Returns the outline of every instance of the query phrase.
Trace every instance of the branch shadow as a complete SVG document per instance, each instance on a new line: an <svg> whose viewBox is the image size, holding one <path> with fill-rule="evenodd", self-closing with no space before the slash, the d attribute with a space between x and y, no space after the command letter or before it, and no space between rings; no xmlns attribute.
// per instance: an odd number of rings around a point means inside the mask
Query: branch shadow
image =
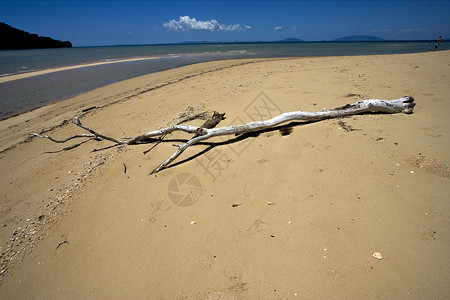
<svg viewBox="0 0 450 300"><path fill-rule="evenodd" d="M68 151L78 147L83 144L93 139L90 138L82 142L72 145L69 146L59 150L51 151L46 151L42 153L46 154L54 154L59 153L64 151Z"/></svg>
<svg viewBox="0 0 450 300"><path fill-rule="evenodd" d="M282 125L239 135L224 141L218 142L199 142L194 145L207 146L209 147L180 161L172 163L163 169L168 169L189 162L207 153L217 147L227 145L231 145L250 138L254 138L264 133L279 131L282 136L291 134L294 128L297 127L312 124L323 120L316 120L314 121L295 121ZM148 138L134 145L155 144L150 150L160 143L185 143L189 141L189 139L170 139ZM83 144L92 140L94 140L91 138L84 141L64 148L56 151L44 152L47 153L58 153L71 150ZM122 146L121 144L115 144L109 146L97 149L94 149L90 152L98 152L107 150L115 147ZM144 154L148 152L147 150Z"/></svg>
<svg viewBox="0 0 450 300"><path fill-rule="evenodd" d="M205 145L209 146L205 149L182 160L178 162L168 165L163 169L168 169L185 163L193 160L201 156L215 148L220 146L229 145L251 138L255 138L264 133L279 131L282 136L290 134L295 127L307 125L315 123L321 121L311 121L301 122L296 121L286 124L270 128L252 132L236 136L228 140L220 142L201 142L194 145ZM189 140L184 140L185 143ZM169 140L165 141L168 142Z"/></svg>

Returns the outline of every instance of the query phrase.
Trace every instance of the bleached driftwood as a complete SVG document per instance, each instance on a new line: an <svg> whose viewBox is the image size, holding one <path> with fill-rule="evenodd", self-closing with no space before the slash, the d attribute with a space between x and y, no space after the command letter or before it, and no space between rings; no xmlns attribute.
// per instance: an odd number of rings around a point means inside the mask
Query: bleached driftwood
<svg viewBox="0 0 450 300"><path fill-rule="evenodd" d="M176 131L183 131L187 133L194 134L194 137L178 147L176 152L152 171L151 174L156 173L165 168L190 146L205 140L218 136L243 134L268 129L287 122L294 121L317 121L327 119L343 117L357 114L370 113L404 113L408 114L412 113L415 105L414 98L409 96L393 100L383 100L375 99L365 100L333 109L316 112L310 112L298 111L283 113L271 119L263 121L256 121L241 125L235 125L210 129L200 127L181 124L158 130L149 132L126 140L118 140L99 133L83 125L77 117L75 119L75 124L91 133L74 135L63 140L58 140L32 132L31 135L42 138L47 138L58 143L63 143L75 138L89 137L99 140L105 139L113 142L119 145L130 145L142 143L143 141L154 137L166 135Z"/></svg>

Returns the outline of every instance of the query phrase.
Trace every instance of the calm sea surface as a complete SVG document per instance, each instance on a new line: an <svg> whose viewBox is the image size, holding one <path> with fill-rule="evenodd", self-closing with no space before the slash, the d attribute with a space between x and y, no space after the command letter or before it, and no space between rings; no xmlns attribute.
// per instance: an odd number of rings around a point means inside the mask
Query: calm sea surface
<svg viewBox="0 0 450 300"><path fill-rule="evenodd" d="M393 54L425 52L433 50L434 42L347 42L343 43L331 42L308 42L306 43L269 43L215 44L192 44L131 46L88 47L30 50L0 51L0 77L26 72L89 63L105 62L133 58L141 58L156 57L156 59L127 62L118 62L51 73L8 82L0 83L0 119L4 119L16 114L53 102L69 98L81 93L109 84L131 78L160 71L196 63L224 59L275 57L296 57Z"/></svg>

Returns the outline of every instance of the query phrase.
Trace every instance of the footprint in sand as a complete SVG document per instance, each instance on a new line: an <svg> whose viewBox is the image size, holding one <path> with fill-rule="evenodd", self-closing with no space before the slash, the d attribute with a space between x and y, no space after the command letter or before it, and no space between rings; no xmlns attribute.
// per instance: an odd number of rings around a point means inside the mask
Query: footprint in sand
<svg viewBox="0 0 450 300"><path fill-rule="evenodd" d="M266 223L263 219L264 214L258 219L253 221L252 225L248 228L245 230L251 234L255 234L267 228L267 221Z"/></svg>
<svg viewBox="0 0 450 300"><path fill-rule="evenodd" d="M158 201L154 203L152 203L150 204L152 209L150 213L149 220L150 223L152 223L156 222L157 219L161 213L161 211L160 211L164 202L165 201Z"/></svg>
<svg viewBox="0 0 450 300"><path fill-rule="evenodd" d="M406 162L412 166L422 169L428 173L431 173L443 177L450 178L450 164L446 161L441 159L427 158L422 155L415 157L410 157L406 159Z"/></svg>
<svg viewBox="0 0 450 300"><path fill-rule="evenodd" d="M212 231L206 236L205 243L209 248L213 248L217 242L217 237L220 236L221 232L221 229L219 228L217 228Z"/></svg>
<svg viewBox="0 0 450 300"><path fill-rule="evenodd" d="M436 240L437 234L438 233L434 230L431 229L423 231L420 235L422 239L432 241L432 240Z"/></svg>
<svg viewBox="0 0 450 300"><path fill-rule="evenodd" d="M198 263L201 268L207 271L210 271L212 268L214 264L214 256L206 250L202 250L199 254L198 259Z"/></svg>
<svg viewBox="0 0 450 300"><path fill-rule="evenodd" d="M264 164L270 161L264 158L261 159L257 160L256 163L260 164Z"/></svg>
<svg viewBox="0 0 450 300"><path fill-rule="evenodd" d="M248 283L243 282L241 274L242 270L246 269L246 266L242 266L242 268L238 269L237 268L232 266L227 266L229 267L224 268L223 272L224 276L230 280L231 285L228 289L236 293L241 293L247 290L248 289L247 284Z"/></svg>

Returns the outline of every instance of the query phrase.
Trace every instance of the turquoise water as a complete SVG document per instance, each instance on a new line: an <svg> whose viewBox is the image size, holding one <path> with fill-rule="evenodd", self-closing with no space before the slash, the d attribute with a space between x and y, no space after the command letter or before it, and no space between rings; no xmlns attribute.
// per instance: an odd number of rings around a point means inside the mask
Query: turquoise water
<svg viewBox="0 0 450 300"><path fill-rule="evenodd" d="M159 71L201 62L224 59L274 57L301 57L324 56L362 55L413 53L432 51L434 47L434 42L317 42L305 43L249 43L195 44L129 46L89 47L30 50L0 51L0 76L4 76L45 69L89 63L135 58L157 57L157 59L141 61L115 63L57 72L3 83L0 84L0 120L22 112L53 102L69 98L81 93L109 84L123 80ZM446 48L443 43L439 49Z"/></svg>

